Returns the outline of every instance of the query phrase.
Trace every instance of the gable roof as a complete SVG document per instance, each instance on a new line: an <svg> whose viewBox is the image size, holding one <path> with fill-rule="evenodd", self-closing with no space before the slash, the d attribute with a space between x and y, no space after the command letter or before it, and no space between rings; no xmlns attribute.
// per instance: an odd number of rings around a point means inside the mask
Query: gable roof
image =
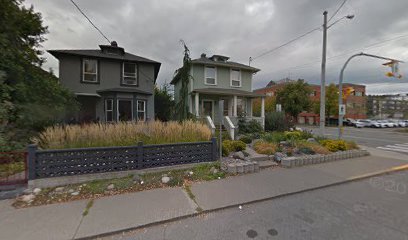
<svg viewBox="0 0 408 240"><path fill-rule="evenodd" d="M202 56L201 58L195 59L191 61L194 64L200 64L218 66L229 67L233 68L237 68L250 71L255 73L256 72L260 71L260 69L256 68L243 64L237 62L229 61L224 61L226 62L220 61L215 61L209 58ZM217 56L219 55L214 55Z"/></svg>
<svg viewBox="0 0 408 240"><path fill-rule="evenodd" d="M125 51L123 55L119 54L111 54L104 52L103 52L99 49L66 49L62 50L47 50L49 53L58 59L62 56L67 55L79 56L86 57L91 57L98 58L109 59L134 62L149 63L154 64L155 67L154 80L156 80L160 69L161 63L156 61L139 56L126 52Z"/></svg>

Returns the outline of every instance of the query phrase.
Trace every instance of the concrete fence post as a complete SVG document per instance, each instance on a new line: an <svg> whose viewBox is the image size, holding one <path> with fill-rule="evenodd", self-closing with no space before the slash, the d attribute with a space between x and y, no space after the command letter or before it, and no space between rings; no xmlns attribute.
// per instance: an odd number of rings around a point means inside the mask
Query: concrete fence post
<svg viewBox="0 0 408 240"><path fill-rule="evenodd" d="M28 180L34 180L35 178L35 161L36 157L37 145L33 144L29 144L27 148L28 156L28 165L27 163L28 169Z"/></svg>
<svg viewBox="0 0 408 240"><path fill-rule="evenodd" d="M143 142L139 141L137 147L137 163L138 167L136 168L141 169L144 167L143 164Z"/></svg>
<svg viewBox="0 0 408 240"><path fill-rule="evenodd" d="M211 144L212 152L212 157L213 161L216 161L217 159L217 141L215 137L213 137L212 139L211 137L212 146Z"/></svg>

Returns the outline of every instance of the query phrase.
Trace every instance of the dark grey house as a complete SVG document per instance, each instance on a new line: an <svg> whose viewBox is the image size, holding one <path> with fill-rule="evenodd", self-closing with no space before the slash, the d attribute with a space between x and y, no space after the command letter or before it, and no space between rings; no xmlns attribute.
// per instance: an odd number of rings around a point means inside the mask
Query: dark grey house
<svg viewBox="0 0 408 240"><path fill-rule="evenodd" d="M75 118L78 122L100 121L104 122L137 120L142 121L154 119L154 85L160 69L161 63L129 53L125 52L124 48L118 47L115 41L110 45L99 45L100 49L86 50L48 50L49 53L56 57L59 61L59 75L60 83L72 91L76 96L81 105L81 109Z"/></svg>

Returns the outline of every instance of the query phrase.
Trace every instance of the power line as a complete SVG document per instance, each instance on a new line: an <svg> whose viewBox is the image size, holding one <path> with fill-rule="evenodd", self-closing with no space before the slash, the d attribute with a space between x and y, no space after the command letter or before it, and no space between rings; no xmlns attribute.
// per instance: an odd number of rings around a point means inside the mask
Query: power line
<svg viewBox="0 0 408 240"><path fill-rule="evenodd" d="M291 40L270 50L267 51L255 57L250 57L250 61L252 61L256 59L266 55L283 47L290 44L291 43L303 37L304 37L309 34L320 29L321 28L320 26L318 27L313 29Z"/></svg>
<svg viewBox="0 0 408 240"><path fill-rule="evenodd" d="M79 11L91 24L108 42L110 44L111 42L103 33L87 16L80 8L73 0L70 0L71 2Z"/></svg>
<svg viewBox="0 0 408 240"><path fill-rule="evenodd" d="M366 50L378 47L378 45L381 45L387 42L393 41L399 39L408 37L408 34L404 34L404 35L397 36L389 39L387 39L374 43L371 44L361 48L357 48L352 50L347 50L347 51L337 55L326 58L329 60L347 55L348 54L351 52L355 52L359 51ZM311 62L284 69L277 72L289 71L287 70L293 70L301 68L308 67L317 63L320 63L320 60L316 60L316 61Z"/></svg>
<svg viewBox="0 0 408 240"><path fill-rule="evenodd" d="M337 10L335 12L329 19L328 22L330 22L332 18L336 16L336 15L344 5L347 1L348 0L344 0Z"/></svg>

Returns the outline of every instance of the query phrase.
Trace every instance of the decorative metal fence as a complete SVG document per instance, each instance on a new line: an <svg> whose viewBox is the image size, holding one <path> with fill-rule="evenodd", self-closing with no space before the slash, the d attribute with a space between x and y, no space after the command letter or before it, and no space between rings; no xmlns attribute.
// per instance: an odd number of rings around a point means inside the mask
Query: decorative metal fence
<svg viewBox="0 0 408 240"><path fill-rule="evenodd" d="M0 186L18 185L27 183L27 152L0 152Z"/></svg>
<svg viewBox="0 0 408 240"><path fill-rule="evenodd" d="M84 148L53 150L38 150L36 145L30 145L28 148L28 164L29 180L51 177L79 175L85 174L111 172L143 169L193 163L208 162L217 160L217 146L216 139L212 137L211 141L205 142L184 143L151 145L144 145L140 141L137 146Z"/></svg>

